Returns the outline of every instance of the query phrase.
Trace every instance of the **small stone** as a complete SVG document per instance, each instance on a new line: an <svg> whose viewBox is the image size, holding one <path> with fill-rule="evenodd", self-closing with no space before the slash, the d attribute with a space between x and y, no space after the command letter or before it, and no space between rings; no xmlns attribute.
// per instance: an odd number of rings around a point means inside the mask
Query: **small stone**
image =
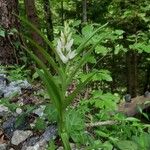
<svg viewBox="0 0 150 150"><path fill-rule="evenodd" d="M132 98L131 100L131 95L130 94L126 94L124 97L125 101L127 102L131 102Z"/></svg>
<svg viewBox="0 0 150 150"><path fill-rule="evenodd" d="M65 149L61 146L56 150L63 150Z"/></svg>
<svg viewBox="0 0 150 150"><path fill-rule="evenodd" d="M22 109L20 108L16 108L16 112L17 114L21 114L22 113Z"/></svg>
<svg viewBox="0 0 150 150"><path fill-rule="evenodd" d="M49 141L54 138L57 134L57 127L55 125L51 125L47 127L45 131L41 136L41 139L47 141Z"/></svg>
<svg viewBox="0 0 150 150"><path fill-rule="evenodd" d="M7 148L7 144L3 143L5 144L0 144L0 150L6 150Z"/></svg>
<svg viewBox="0 0 150 150"><path fill-rule="evenodd" d="M0 105L0 115L1 117L5 117L8 116L8 115L10 112L8 108L9 107L3 106L5 105Z"/></svg>
<svg viewBox="0 0 150 150"><path fill-rule="evenodd" d="M11 138L15 129L15 125L16 119L17 118L11 117L9 118L3 123L2 128L3 129L5 134L6 134L7 137Z"/></svg>
<svg viewBox="0 0 150 150"><path fill-rule="evenodd" d="M5 105L0 105L0 113L3 112L8 112L9 111L8 107L4 106Z"/></svg>
<svg viewBox="0 0 150 150"><path fill-rule="evenodd" d="M147 90L144 94L145 99L146 98L150 98L150 92L148 91Z"/></svg>
<svg viewBox="0 0 150 150"><path fill-rule="evenodd" d="M46 150L47 144L47 142L43 140L41 140L34 145L35 146L30 146L25 149L27 150ZM23 148L22 150L24 150Z"/></svg>
<svg viewBox="0 0 150 150"><path fill-rule="evenodd" d="M44 115L44 111L46 106L43 105L33 111L33 113L39 116L40 117L42 117Z"/></svg>
<svg viewBox="0 0 150 150"><path fill-rule="evenodd" d="M30 138L29 138L23 143L22 148L21 150L26 150L28 148L26 147L31 147L35 146L38 141L39 141L39 136L35 136Z"/></svg>
<svg viewBox="0 0 150 150"><path fill-rule="evenodd" d="M11 139L11 143L14 145L18 145L22 142L24 141L33 134L32 131L29 130L27 131L16 130L13 134L13 137Z"/></svg>

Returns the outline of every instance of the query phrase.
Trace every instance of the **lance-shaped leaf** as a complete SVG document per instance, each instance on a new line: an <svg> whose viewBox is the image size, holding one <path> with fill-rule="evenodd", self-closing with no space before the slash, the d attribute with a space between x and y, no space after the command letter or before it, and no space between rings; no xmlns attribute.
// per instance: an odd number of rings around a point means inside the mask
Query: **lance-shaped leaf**
<svg viewBox="0 0 150 150"><path fill-rule="evenodd" d="M58 66L55 62L53 58L48 54L49 53L45 51L44 48L37 44L35 41L28 37L23 35L23 37L24 37L33 45L38 48L39 52L41 52L41 53L48 62L59 75L60 71Z"/></svg>
<svg viewBox="0 0 150 150"><path fill-rule="evenodd" d="M87 84L88 83L89 83L92 78L96 73L95 71L94 73L89 76L84 82L80 83L77 87L73 92L73 93L70 94L66 99L64 103L64 108L65 108L70 105L70 104L74 99L81 91L82 89L83 91L83 89Z"/></svg>
<svg viewBox="0 0 150 150"><path fill-rule="evenodd" d="M49 95L51 95L52 99L52 100L56 106L58 110L59 109L62 107L63 103L63 101L61 97L61 91L59 87L53 78L53 77L47 69L44 63L40 60L39 59L39 58L26 48L24 47L23 47L31 56L39 66L39 67L43 69L44 72L44 77L46 77L41 79L44 80L44 83L47 82L46 85L48 84L48 88L52 89L48 91L50 91ZM40 77L42 75L43 77L43 74L40 73ZM54 95L56 96L53 96Z"/></svg>
<svg viewBox="0 0 150 150"><path fill-rule="evenodd" d="M99 43L103 38L101 38L98 42L93 45L86 53L84 56L83 58L82 56L82 58L79 62L78 64L74 69L70 75L67 81L67 85L68 85L72 82L73 78L81 67L83 66L87 59L87 58L91 53L94 49Z"/></svg>
<svg viewBox="0 0 150 150"><path fill-rule="evenodd" d="M60 135L64 145L65 150L71 150L71 149L70 145L68 141L69 141L69 138L67 133L63 133Z"/></svg>
<svg viewBox="0 0 150 150"><path fill-rule="evenodd" d="M32 29L38 33L44 41L53 51L57 57L59 61L61 60L60 59L57 53L56 52L55 47L53 45L46 37L37 27L24 18L20 16L17 17L24 22L26 24ZM60 63L61 62L59 62L59 63Z"/></svg>
<svg viewBox="0 0 150 150"><path fill-rule="evenodd" d="M57 93L54 93L54 88L50 83L49 79L47 77L43 72L38 69L37 70L36 68L37 72L42 80L45 86L45 88L46 88L50 98L53 102L57 110L57 111L61 111L62 109L62 105L60 100L58 100L57 95L54 95Z"/></svg>
<svg viewBox="0 0 150 150"><path fill-rule="evenodd" d="M84 49L87 43L92 39L94 35L100 31L102 29L108 25L108 23L105 24L97 29L97 30L94 31L92 35L91 33L91 36L86 39L88 40L86 40L82 43L80 45L76 50L78 54L79 55Z"/></svg>

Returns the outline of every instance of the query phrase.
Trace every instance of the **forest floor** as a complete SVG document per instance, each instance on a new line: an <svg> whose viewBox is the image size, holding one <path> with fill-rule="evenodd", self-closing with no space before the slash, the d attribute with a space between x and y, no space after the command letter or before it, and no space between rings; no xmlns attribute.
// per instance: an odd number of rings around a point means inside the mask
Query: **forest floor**
<svg viewBox="0 0 150 150"><path fill-rule="evenodd" d="M46 150L48 146L48 142L54 138L55 137L55 141L58 147L56 148L59 150L64 149L61 147L61 143L60 140L56 137L58 136L57 131L57 127L55 123L51 124L48 123L48 120L46 120L47 124L46 128L43 122L44 112L46 102L44 98L41 97L42 92L41 91L42 88L40 84L35 85L37 86L32 86L32 88L26 89L22 89L21 94L17 96L15 96L8 101L8 99L2 99L0 106L0 150ZM137 114L139 110L137 109L139 105L141 109L144 109L150 106L150 98L146 98L142 96L138 96L140 97L133 98L131 102L130 103L122 102L118 105L118 112L122 112L128 116L133 116ZM76 149L75 145L73 143L72 145L72 149ZM37 123L37 118L40 118Z"/></svg>

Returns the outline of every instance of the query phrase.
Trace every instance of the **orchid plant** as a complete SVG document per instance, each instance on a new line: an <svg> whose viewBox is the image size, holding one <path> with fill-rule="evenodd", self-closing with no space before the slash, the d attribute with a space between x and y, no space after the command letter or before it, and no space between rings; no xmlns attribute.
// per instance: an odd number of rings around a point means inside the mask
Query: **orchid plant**
<svg viewBox="0 0 150 150"><path fill-rule="evenodd" d="M100 37L100 40L88 50L84 53L84 57L81 57L77 65L75 67L74 65L74 70L68 73L67 71L69 61L74 61L83 51L87 43L91 40L93 36L106 26L106 24L100 27L96 30L95 30L91 36L87 37L87 39L82 43L80 45L76 50L72 50L73 42L72 34L69 26L66 22L64 26L64 31L61 31L61 33L60 37L57 41L57 45L55 49L55 47L45 36L42 32L38 30L35 26L28 21L22 18L19 18L34 30L42 37L46 44L48 44L53 51L56 56L56 59L49 55L49 53L42 47L37 43L30 38L25 36L25 37L32 45L36 47L43 56L45 59L49 64L56 72L58 78L59 78L60 82L58 83L45 64L28 48L24 46L23 47L31 56L35 61L38 65L37 71L47 90L50 98L54 105L56 109L58 114L57 121L59 134L62 140L63 144L65 150L71 150L71 148L69 142L69 137L66 128L65 118L67 112L67 108L84 87L91 79L94 74L93 74L87 78L84 82L78 84L73 92L69 94L66 94L68 88L71 83L72 83L75 76L79 69L86 63L86 59L97 45L102 39Z"/></svg>

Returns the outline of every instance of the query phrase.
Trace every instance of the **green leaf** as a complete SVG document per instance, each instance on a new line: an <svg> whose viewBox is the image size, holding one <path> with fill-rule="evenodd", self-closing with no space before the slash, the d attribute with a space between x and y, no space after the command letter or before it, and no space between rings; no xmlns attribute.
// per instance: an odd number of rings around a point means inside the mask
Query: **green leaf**
<svg viewBox="0 0 150 150"><path fill-rule="evenodd" d="M84 50L85 46L92 38L92 37L102 29L107 26L108 23L104 24L104 25L100 27L91 34L90 37L88 37L85 41L80 44L80 45L76 50L78 53L78 55Z"/></svg>
<svg viewBox="0 0 150 150"><path fill-rule="evenodd" d="M48 147L47 150L56 150L56 148L54 140L52 140L48 143Z"/></svg>
<svg viewBox="0 0 150 150"><path fill-rule="evenodd" d="M119 149L122 150L138 150L138 148L137 144L132 141L124 140L125 141L120 141L116 143Z"/></svg>
<svg viewBox="0 0 150 150"><path fill-rule="evenodd" d="M61 91L57 84L53 78L53 77L47 69L44 63L35 55L26 48L24 46L24 48L31 56L42 69L43 69L44 73L38 69L37 70L37 71L39 75L43 81L45 85L45 86L47 89L48 93L51 98L51 99L55 105L58 111L60 111L62 108L63 102L60 91Z"/></svg>
<svg viewBox="0 0 150 150"><path fill-rule="evenodd" d="M88 35L88 38L91 34L92 36L93 30L94 29L92 25L86 25L86 26L82 28L82 36L83 34L86 38Z"/></svg>
<svg viewBox="0 0 150 150"><path fill-rule="evenodd" d="M96 62L96 60L94 56L90 56L86 58L86 62L88 62L92 64L95 64Z"/></svg>
<svg viewBox="0 0 150 150"><path fill-rule="evenodd" d="M95 134L99 134L97 135L104 138L108 138L110 135L102 131L98 130L94 131L97 133Z"/></svg>
<svg viewBox="0 0 150 150"><path fill-rule="evenodd" d="M73 27L79 26L81 24L81 20L78 20L74 21L72 25L73 25Z"/></svg>
<svg viewBox="0 0 150 150"><path fill-rule="evenodd" d="M47 104L45 109L44 112L46 115L48 120L51 122L57 121L58 115L58 113L55 107L53 107L55 106L51 104Z"/></svg>
<svg viewBox="0 0 150 150"><path fill-rule="evenodd" d="M94 72L90 77L89 75L89 79L88 77L84 82L79 84L75 90L74 89L73 93L70 94L66 99L64 103L65 109L74 99L81 91L82 89L83 91L83 89L86 85L92 78L95 74Z"/></svg>
<svg viewBox="0 0 150 150"><path fill-rule="evenodd" d="M83 116L76 111L77 110L71 110L71 109L67 111L66 118L66 125L67 131L70 135L72 132L77 132L78 133L80 131L84 131L84 126L85 128L84 124L85 125L84 123Z"/></svg>
<svg viewBox="0 0 150 150"><path fill-rule="evenodd" d="M149 150L150 148L150 134L143 132L145 133L143 133L139 136L133 136L132 139L136 144L137 142L137 144L139 148L138 150Z"/></svg>
<svg viewBox="0 0 150 150"><path fill-rule="evenodd" d="M46 128L46 124L43 118L39 118L36 120L35 127L33 127L37 130L44 130Z"/></svg>
<svg viewBox="0 0 150 150"><path fill-rule="evenodd" d="M140 120L136 118L132 117L128 117L124 120L128 121L132 121L131 122L135 121L136 122L140 122Z"/></svg>
<svg viewBox="0 0 150 150"><path fill-rule="evenodd" d="M0 30L0 35L1 37L5 37L5 31L1 29Z"/></svg>
<svg viewBox="0 0 150 150"><path fill-rule="evenodd" d="M38 33L44 41L51 49L51 51L52 49L54 53L57 57L59 61L60 59L53 45L46 37L38 28L37 30L37 27L24 18L20 16L17 16L17 17L32 29Z"/></svg>
<svg viewBox="0 0 150 150"><path fill-rule="evenodd" d="M48 76L44 74L44 73L37 69L37 71L42 80L43 81L46 88L50 97L50 98L54 104L57 109L58 112L62 110L62 104L63 106L61 99L59 95L59 92L58 92L56 87L54 83L52 83L53 81L51 83L51 80L49 80Z"/></svg>
<svg viewBox="0 0 150 150"><path fill-rule="evenodd" d="M101 45L99 45L95 47L95 53L98 54L106 55L108 51L109 50L105 47Z"/></svg>
<svg viewBox="0 0 150 150"><path fill-rule="evenodd" d="M121 35L125 32L122 30L115 30L114 33L120 36Z"/></svg>
<svg viewBox="0 0 150 150"><path fill-rule="evenodd" d="M61 136L61 138L63 142L65 150L71 150L70 143L69 142L69 138L67 134L68 133L62 133Z"/></svg>
<svg viewBox="0 0 150 150"><path fill-rule="evenodd" d="M60 73L58 66L54 61L54 59L43 49L44 48L39 45L34 41L30 38L26 36L24 36L25 38L31 42L31 44L38 48L39 51L44 57L53 68L53 69L57 71L57 73Z"/></svg>
<svg viewBox="0 0 150 150"><path fill-rule="evenodd" d="M88 50L84 56L83 58L82 56L82 58L77 65L76 67L75 65L75 67L71 74L70 74L68 79L67 80L67 85L68 85L72 82L73 78L81 67L85 64L86 60L86 58L90 56L91 52L94 50L97 45L102 39L101 39L96 43Z"/></svg>
<svg viewBox="0 0 150 150"><path fill-rule="evenodd" d="M103 149L104 150L113 150L113 146L109 141L105 141L107 142L103 143L103 147L102 145Z"/></svg>

